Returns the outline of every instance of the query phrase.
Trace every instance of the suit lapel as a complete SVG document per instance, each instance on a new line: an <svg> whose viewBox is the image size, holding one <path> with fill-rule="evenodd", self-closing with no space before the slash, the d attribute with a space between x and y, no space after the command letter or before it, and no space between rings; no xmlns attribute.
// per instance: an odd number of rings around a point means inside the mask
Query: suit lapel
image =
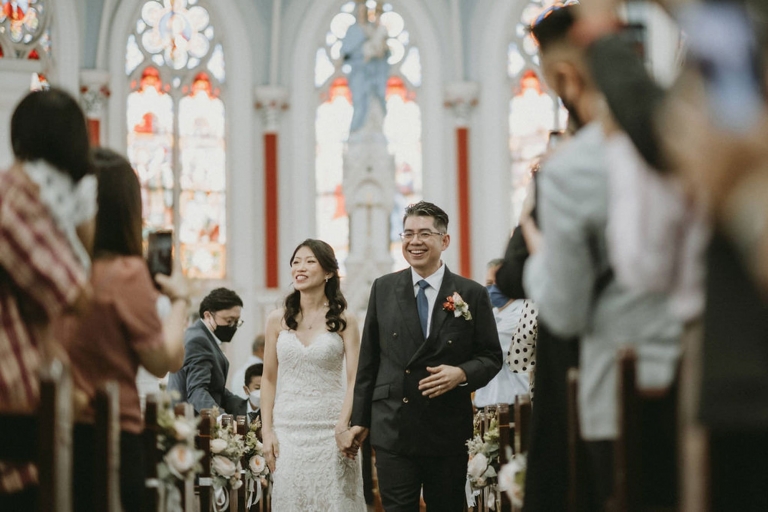
<svg viewBox="0 0 768 512"><path fill-rule="evenodd" d="M213 348L212 349L220 366L222 372L225 376L225 380L228 372L229 363L221 348L217 342L214 336L201 320L200 318L198 321L200 330L204 333L211 344Z"/></svg>
<svg viewBox="0 0 768 512"><path fill-rule="evenodd" d="M428 338L421 345L407 364L409 365L424 353L436 337L446 320L452 313L443 310L443 304L447 296L453 293L455 285L453 275L446 266L442 282L433 308ZM416 318L418 322L418 313L416 313Z"/></svg>
<svg viewBox="0 0 768 512"><path fill-rule="evenodd" d="M453 313L443 310L443 304L448 296L453 294L455 290L455 286L453 274L450 271L446 266L444 275L432 313L430 332L429 338L435 337L442 327L447 318Z"/></svg>
<svg viewBox="0 0 768 512"><path fill-rule="evenodd" d="M418 314L412 279L411 269L409 268L401 272L396 285L396 295L399 308L410 334L410 339L414 340L416 344L420 344L424 339L420 320Z"/></svg>

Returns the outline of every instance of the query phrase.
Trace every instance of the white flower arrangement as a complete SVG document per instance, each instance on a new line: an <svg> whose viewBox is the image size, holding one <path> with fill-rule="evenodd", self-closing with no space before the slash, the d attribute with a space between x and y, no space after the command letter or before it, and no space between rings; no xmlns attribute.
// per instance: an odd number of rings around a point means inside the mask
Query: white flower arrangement
<svg viewBox="0 0 768 512"><path fill-rule="evenodd" d="M496 482L499 465L499 437L498 418L493 418L490 422L488 431L481 437L479 432L476 428L474 437L467 441L469 460L467 468L467 474L469 483L473 491L477 491Z"/></svg>
<svg viewBox="0 0 768 512"><path fill-rule="evenodd" d="M514 506L518 508L523 508L525 482L527 463L526 454L516 454L508 457L509 462L501 467L498 476L498 484L499 490L505 492Z"/></svg>
<svg viewBox="0 0 768 512"><path fill-rule="evenodd" d="M199 419L177 416L171 406L171 397L163 392L158 399L157 422L159 429L157 440L157 446L163 456L157 467L158 479L174 487L177 481L182 481L192 477L201 470L200 461L204 455L202 451L195 448L195 436Z"/></svg>
<svg viewBox="0 0 768 512"><path fill-rule="evenodd" d="M250 423L249 430L245 437L245 448L244 455L248 462L246 469L246 475L250 478L263 480L262 484L266 486L266 480L264 480L269 475L269 471L263 451L263 446L261 442L258 438L257 433L261 426L260 421L256 420Z"/></svg>
<svg viewBox="0 0 768 512"><path fill-rule="evenodd" d="M157 464L157 473L159 485L163 490L161 494L164 498L163 508L169 512L181 511L181 496L178 483L193 479L195 474L201 471L202 467L200 462L204 455L203 451L196 449L195 444L195 436L199 419L176 415L171 404L171 396L164 392L158 396L157 419L158 430L157 441L157 447L162 456Z"/></svg>
<svg viewBox="0 0 768 512"><path fill-rule="evenodd" d="M210 448L213 455L211 459L211 470L214 488L224 489L228 484L230 489L236 490L243 485L241 478L241 459L245 450L245 444L241 435L237 434L229 427L223 427L217 423L212 427ZM218 417L218 411L213 411L213 415Z"/></svg>
<svg viewBox="0 0 768 512"><path fill-rule="evenodd" d="M261 426L259 420L254 420L250 425L247 433L245 437L245 445L244 458L248 461L245 470L248 495L246 509L250 509L253 504L258 503L262 496L262 489L268 485L269 471L263 451L263 446L257 434Z"/></svg>
<svg viewBox="0 0 768 512"><path fill-rule="evenodd" d="M446 302L443 303L443 310L453 312L455 317L461 316L466 320L471 320L472 316L469 310L469 306L464 300L458 292L454 292L452 295L446 298Z"/></svg>

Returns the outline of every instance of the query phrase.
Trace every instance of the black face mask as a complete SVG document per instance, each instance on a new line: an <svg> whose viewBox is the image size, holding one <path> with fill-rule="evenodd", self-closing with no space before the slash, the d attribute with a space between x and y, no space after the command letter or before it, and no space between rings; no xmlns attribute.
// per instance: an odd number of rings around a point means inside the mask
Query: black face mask
<svg viewBox="0 0 768 512"><path fill-rule="evenodd" d="M216 324L216 328L214 329L213 333L220 341L225 342L230 342L234 335L237 330L237 325L220 325Z"/></svg>

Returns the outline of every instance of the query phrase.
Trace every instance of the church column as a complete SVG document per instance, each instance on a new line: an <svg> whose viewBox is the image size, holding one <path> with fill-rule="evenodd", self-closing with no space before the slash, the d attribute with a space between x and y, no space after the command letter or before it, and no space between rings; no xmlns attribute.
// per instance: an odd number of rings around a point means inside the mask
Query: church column
<svg viewBox="0 0 768 512"><path fill-rule="evenodd" d="M109 80L109 73L101 70L87 69L80 71L80 101L86 116L90 140L92 147L97 147L101 145L103 127L106 123L107 102L110 95L110 90L108 86Z"/></svg>
<svg viewBox="0 0 768 512"><path fill-rule="evenodd" d="M265 235L264 240L265 262L265 283L267 288L277 288L279 284L278 260L279 256L279 222L278 169L278 146L280 113L288 108L288 92L284 87L267 85L256 87L255 94L256 108L262 111L264 116L264 126L263 130L264 144L264 181Z"/></svg>
<svg viewBox="0 0 768 512"><path fill-rule="evenodd" d="M462 276L471 277L472 264L470 183L469 134L469 120L472 108L476 105L478 100L479 86L474 82L457 82L446 85L444 105L453 110L456 128L457 207L458 217L459 265L459 272Z"/></svg>

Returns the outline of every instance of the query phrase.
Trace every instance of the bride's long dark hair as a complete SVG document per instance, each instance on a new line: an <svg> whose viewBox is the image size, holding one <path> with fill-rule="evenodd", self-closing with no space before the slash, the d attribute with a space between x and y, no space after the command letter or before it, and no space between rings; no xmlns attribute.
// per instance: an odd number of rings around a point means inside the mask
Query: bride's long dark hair
<svg viewBox="0 0 768 512"><path fill-rule="evenodd" d="M303 247L309 248L317 259L322 269L326 272L333 274L325 283L324 293L328 301L329 309L325 316L327 329L331 332L338 332L346 330L347 322L342 316L347 307L347 302L340 289L340 280L338 272L339 267L332 247L322 240L312 239L307 239L297 246L291 257L291 265L299 249ZM295 290L284 299L284 322L291 329L295 331L298 327L297 316L301 313L300 300L300 294L299 290Z"/></svg>

